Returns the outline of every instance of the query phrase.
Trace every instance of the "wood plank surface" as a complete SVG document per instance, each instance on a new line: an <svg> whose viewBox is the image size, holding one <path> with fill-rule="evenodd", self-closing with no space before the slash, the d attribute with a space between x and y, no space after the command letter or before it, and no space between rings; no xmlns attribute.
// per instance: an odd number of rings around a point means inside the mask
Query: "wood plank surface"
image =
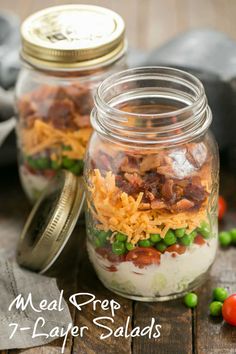
<svg viewBox="0 0 236 354"><path fill-rule="evenodd" d="M231 247L226 249L219 249L216 259L207 282L198 290L199 298L199 304L194 313L194 326L193 330L194 334L194 346L197 354L236 354L236 328L228 325L221 320L223 319L214 319L209 316L209 305L212 299L212 289L221 286L227 288L229 294L236 293L236 247ZM229 209L224 219L224 223L220 224L220 229L227 230L236 226L236 193L235 172L231 173L222 170L221 177L221 193L226 199L229 205Z"/></svg>
<svg viewBox="0 0 236 354"><path fill-rule="evenodd" d="M83 241L78 245L77 235L84 236L83 227L79 227L75 232L71 243L62 258L61 266L57 269L52 270L51 275L57 276L59 288L65 289L66 298L76 292L90 292L95 294L98 299L116 299L122 306L113 328L123 325L126 317L131 315L132 319L131 327L148 325L151 317L155 317L162 326L160 339L150 339L145 338L121 339L101 341L98 337L100 332L91 324L95 314L91 307L84 308L81 312L75 311L74 307L70 306L74 323L79 326L87 325L91 330L82 338L69 338L65 353L82 354L167 354L231 354L236 353L236 329L229 326L218 320L212 320L208 314L208 307L211 300L211 293L214 286L226 286L230 292L236 292L236 249L220 250L208 281L198 292L199 296L199 305L195 311L188 310L183 305L181 300L173 301L166 303L139 303L120 298L104 288L97 278L88 260ZM230 36L236 40L236 0L230 0L95 0L83 0L82 3L91 3L111 8L120 13L126 21L128 38L131 47L148 50L155 48L179 33L191 28L208 27L226 32ZM15 244L30 207L20 188L16 168L1 172L0 181L0 255L3 247L10 256L14 255ZM31 13L42 8L62 3L60 0L45 0L41 1L25 0L0 0L0 9L6 9L16 12L22 19ZM236 192L235 173L224 172L222 176L222 192L229 202L230 209L221 228L229 228L236 225ZM23 350L2 351L0 354L59 354L62 342L58 340L42 347ZM97 309L96 316L104 315L104 311ZM71 3L71 0L67 0L63 3Z"/></svg>
<svg viewBox="0 0 236 354"><path fill-rule="evenodd" d="M161 333L160 337L157 339L145 337L137 337L133 338L133 353L138 354L148 353L149 354L188 354L193 352L192 343L192 314L191 310L184 307L181 299L176 300L163 303L148 303L136 302L134 308L134 325L143 328L149 324L152 317L156 317L156 323L161 325L160 333Z"/></svg>

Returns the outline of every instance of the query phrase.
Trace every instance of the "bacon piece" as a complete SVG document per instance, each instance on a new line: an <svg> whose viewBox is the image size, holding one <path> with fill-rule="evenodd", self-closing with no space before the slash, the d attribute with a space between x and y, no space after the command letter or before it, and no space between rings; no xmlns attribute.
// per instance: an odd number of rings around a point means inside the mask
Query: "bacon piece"
<svg viewBox="0 0 236 354"><path fill-rule="evenodd" d="M164 165L157 168L157 173L158 173L165 176L167 178L174 178L176 177L172 167L172 164L166 164L168 165Z"/></svg>
<svg viewBox="0 0 236 354"><path fill-rule="evenodd" d="M90 91L88 88L83 86L79 84L72 84L66 88L66 92L69 98L72 100L75 105L76 110L78 111L80 115L89 115L93 106L93 99Z"/></svg>
<svg viewBox="0 0 236 354"><path fill-rule="evenodd" d="M90 127L91 126L90 121L90 115L78 115L76 114L73 118L74 121L76 125L80 128Z"/></svg>
<svg viewBox="0 0 236 354"><path fill-rule="evenodd" d="M140 187L136 184L132 184L130 183L126 180L121 177L123 176L116 176L116 186L122 190L124 192L130 195L137 195L140 191Z"/></svg>
<svg viewBox="0 0 236 354"><path fill-rule="evenodd" d="M145 196L149 201L153 201L155 199L155 195L149 191L145 191Z"/></svg>
<svg viewBox="0 0 236 354"><path fill-rule="evenodd" d="M198 203L203 202L206 198L207 195L205 190L203 186L194 184L193 183L189 183L184 189L184 195L189 199L193 200L193 201Z"/></svg>
<svg viewBox="0 0 236 354"><path fill-rule="evenodd" d="M20 113L21 116L25 118L25 117L34 115L37 109L37 107L35 103L31 102L29 98L22 98L22 99L18 101L18 109Z"/></svg>
<svg viewBox="0 0 236 354"><path fill-rule="evenodd" d="M151 209L151 207L150 203L140 203L139 208L137 209L142 210L147 210Z"/></svg>
<svg viewBox="0 0 236 354"><path fill-rule="evenodd" d="M157 154L149 155L144 157L140 165L140 172L143 173L144 173L151 170L155 169L161 165L161 157Z"/></svg>
<svg viewBox="0 0 236 354"><path fill-rule="evenodd" d="M177 184L174 185L175 199L178 200L182 199L183 195L183 191L184 191L183 187Z"/></svg>
<svg viewBox="0 0 236 354"><path fill-rule="evenodd" d="M101 170L105 170L107 171L112 170L112 160L111 156L100 150L99 149L99 154L97 159L93 161L94 163L95 168L97 168Z"/></svg>
<svg viewBox="0 0 236 354"><path fill-rule="evenodd" d="M167 207L166 203L162 201L155 199L155 200L151 202L151 208L154 209L162 209Z"/></svg>
<svg viewBox="0 0 236 354"><path fill-rule="evenodd" d="M173 190L174 182L172 179L166 179L165 183L164 184L161 189L162 197L167 200L170 200L174 198L175 196L175 194Z"/></svg>
<svg viewBox="0 0 236 354"><path fill-rule="evenodd" d="M157 185L161 183L162 183L164 182L159 180L161 180L161 176L156 173L158 172L154 171L149 171L151 172L148 172L142 177L145 184L147 184L147 186L153 185Z"/></svg>
<svg viewBox="0 0 236 354"><path fill-rule="evenodd" d="M194 207L194 203L191 201L185 198L179 201L174 205L172 207L175 211L179 212L188 210Z"/></svg>
<svg viewBox="0 0 236 354"><path fill-rule="evenodd" d="M73 101L72 103L69 99L65 99L63 100L55 100L50 107L48 113L48 119L52 121L53 125L57 128L61 129L68 128L74 128L73 118L75 113L74 108Z"/></svg>
<svg viewBox="0 0 236 354"><path fill-rule="evenodd" d="M132 183L130 184L135 184L140 186L143 182L142 178L136 173L133 174L129 173L125 173L124 176L128 182Z"/></svg>
<svg viewBox="0 0 236 354"><path fill-rule="evenodd" d="M135 173L139 173L138 159L132 156L126 156L120 167L120 168L122 172Z"/></svg>

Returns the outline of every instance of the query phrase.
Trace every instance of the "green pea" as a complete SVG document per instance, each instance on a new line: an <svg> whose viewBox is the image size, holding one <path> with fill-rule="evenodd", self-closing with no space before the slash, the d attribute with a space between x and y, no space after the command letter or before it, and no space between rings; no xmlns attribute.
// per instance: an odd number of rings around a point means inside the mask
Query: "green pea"
<svg viewBox="0 0 236 354"><path fill-rule="evenodd" d="M226 247L230 245L231 241L231 234L228 232L224 231L220 233L219 236L219 242L222 247Z"/></svg>
<svg viewBox="0 0 236 354"><path fill-rule="evenodd" d="M100 239L98 238L96 238L94 242L95 243L95 247L100 248L98 247L102 247L102 244Z"/></svg>
<svg viewBox="0 0 236 354"><path fill-rule="evenodd" d="M211 316L218 317L222 315L222 308L223 304L221 302L217 301L213 301L213 303L212 301L209 307L210 313Z"/></svg>
<svg viewBox="0 0 236 354"><path fill-rule="evenodd" d="M77 176L82 174L83 170L83 161L81 160L82 161L75 162L74 165L73 165L69 168L70 172L71 172L76 175L77 175Z"/></svg>
<svg viewBox="0 0 236 354"><path fill-rule="evenodd" d="M230 230L231 240L232 244L236 245L236 228L234 228Z"/></svg>
<svg viewBox="0 0 236 354"><path fill-rule="evenodd" d="M175 244L177 240L175 234L172 230L168 230L164 238L164 241L167 246L169 246Z"/></svg>
<svg viewBox="0 0 236 354"><path fill-rule="evenodd" d="M197 232L196 231L192 231L189 235L190 239L191 237L192 243L197 235Z"/></svg>
<svg viewBox="0 0 236 354"><path fill-rule="evenodd" d="M205 238L209 238L210 234L211 231L210 226L206 221L202 221L200 225L201 226L197 228L199 229L197 229L200 234Z"/></svg>
<svg viewBox="0 0 236 354"><path fill-rule="evenodd" d="M157 250L163 253L166 249L167 248L166 244L162 241L161 241L159 242L155 245L155 246Z"/></svg>
<svg viewBox="0 0 236 354"><path fill-rule="evenodd" d="M117 241L113 243L112 246L112 252L117 255L122 255L126 253L126 249L125 244L124 242Z"/></svg>
<svg viewBox="0 0 236 354"><path fill-rule="evenodd" d="M147 240L140 240L138 243L140 247L151 247L152 245L152 241L151 243L149 239L145 239Z"/></svg>
<svg viewBox="0 0 236 354"><path fill-rule="evenodd" d="M31 158L33 157L29 157L28 156L27 161L30 166L31 167L35 169L39 168L37 166L37 159Z"/></svg>
<svg viewBox="0 0 236 354"><path fill-rule="evenodd" d="M218 287L213 290L213 299L215 300L223 303L226 299L228 297L228 293L226 289L221 287Z"/></svg>
<svg viewBox="0 0 236 354"><path fill-rule="evenodd" d="M193 242L193 238L194 240L193 235L195 234L190 233L192 234L186 234L180 239L180 243L184 245L185 246L190 246Z"/></svg>
<svg viewBox="0 0 236 354"><path fill-rule="evenodd" d="M41 157L36 160L38 170L39 169L45 169L50 168L50 162L48 158L46 157Z"/></svg>
<svg viewBox="0 0 236 354"><path fill-rule="evenodd" d="M130 242L126 242L126 244L125 245L127 250L130 251L134 249L136 247Z"/></svg>
<svg viewBox="0 0 236 354"><path fill-rule="evenodd" d="M127 236L125 234L118 232L115 237L117 241L125 242L127 240Z"/></svg>
<svg viewBox="0 0 236 354"><path fill-rule="evenodd" d="M161 239L161 238L159 234L151 234L150 237L151 242L156 243L162 240Z"/></svg>
<svg viewBox="0 0 236 354"><path fill-rule="evenodd" d="M97 236L99 239L102 246L104 246L106 244L107 240L109 237L109 232L107 232L103 230L102 230L98 232Z"/></svg>
<svg viewBox="0 0 236 354"><path fill-rule="evenodd" d="M184 304L189 308L195 308L197 306L198 302L198 298L196 294L194 293L189 293L184 296Z"/></svg>
<svg viewBox="0 0 236 354"><path fill-rule="evenodd" d="M52 160L51 163L51 168L55 170L58 170L60 167L60 162L57 160Z"/></svg>
<svg viewBox="0 0 236 354"><path fill-rule="evenodd" d="M184 228L180 228L175 230L175 234L177 238L182 238L185 234L186 229Z"/></svg>
<svg viewBox="0 0 236 354"><path fill-rule="evenodd" d="M74 165L74 160L73 160L66 156L63 156L62 159L62 166L67 169L69 169L73 167Z"/></svg>

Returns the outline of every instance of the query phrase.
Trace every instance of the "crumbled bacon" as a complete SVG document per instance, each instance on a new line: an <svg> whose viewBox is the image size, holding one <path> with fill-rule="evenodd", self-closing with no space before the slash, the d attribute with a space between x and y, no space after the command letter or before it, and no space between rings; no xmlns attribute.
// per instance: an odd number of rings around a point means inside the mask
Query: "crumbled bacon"
<svg viewBox="0 0 236 354"><path fill-rule="evenodd" d="M139 186L143 183L143 181L141 177L136 173L130 174L132 173L125 173L124 175L125 179L131 183L131 184L135 184Z"/></svg>
<svg viewBox="0 0 236 354"><path fill-rule="evenodd" d="M93 160L93 162L94 166L95 166L101 170L103 170L107 171L112 170L112 160L110 156L111 155L106 154L105 152L99 151L99 159L96 161Z"/></svg>
<svg viewBox="0 0 236 354"><path fill-rule="evenodd" d="M78 125L78 128L82 128L89 127L90 125L90 115L81 115L83 116L78 115L74 115L73 120L77 127Z"/></svg>
<svg viewBox="0 0 236 354"><path fill-rule="evenodd" d="M135 173L139 173L139 168L138 159L136 157L128 155L129 156L126 156L123 162L120 167L120 168L122 172Z"/></svg>
<svg viewBox="0 0 236 354"><path fill-rule="evenodd" d="M174 195L173 187L174 185L174 181L171 179L166 179L162 187L161 191L163 198L167 199L165 200L169 200L173 199Z"/></svg>
<svg viewBox="0 0 236 354"><path fill-rule="evenodd" d="M162 175L163 175L167 178L171 178L175 177L175 172L174 174L172 164L165 164L167 165L160 166L157 168L157 172Z"/></svg>
<svg viewBox="0 0 236 354"><path fill-rule="evenodd" d="M116 183L117 187L121 189L124 192L130 195L136 195L141 191L139 186L136 184L132 184L130 183L122 177L120 176L116 176Z"/></svg>
<svg viewBox="0 0 236 354"><path fill-rule="evenodd" d="M64 130L65 129L70 129L74 130L91 126L90 121L90 113L93 106L93 99L91 90L87 87L77 84L72 84L65 87L59 86L42 85L37 89L23 96L18 102L18 108L21 120L23 120L25 126L30 127L35 116L36 118L47 122L51 122L55 128Z"/></svg>
<svg viewBox="0 0 236 354"><path fill-rule="evenodd" d="M178 212L186 211L193 208L194 207L194 203L191 201L185 198L184 198L179 201L173 206L172 205L172 209Z"/></svg>
<svg viewBox="0 0 236 354"><path fill-rule="evenodd" d="M159 155L158 154L148 155L144 157L140 165L140 172L143 173L147 172L148 171L153 170L160 166L161 164L161 159Z"/></svg>
<svg viewBox="0 0 236 354"><path fill-rule="evenodd" d="M80 115L84 116L85 115L89 115L91 111L91 107L93 107L93 100L92 95L88 94L88 89L81 85L77 84L72 84L66 88L66 92L67 92L69 98L74 102L76 110L78 111Z"/></svg>
<svg viewBox="0 0 236 354"><path fill-rule="evenodd" d="M151 207L150 203L140 203L139 208L139 210L149 210Z"/></svg>
<svg viewBox="0 0 236 354"><path fill-rule="evenodd" d="M30 97L29 99L21 100L18 103L18 109L21 111L23 116L31 116L35 114L37 107L35 103L30 101Z"/></svg>
<svg viewBox="0 0 236 354"><path fill-rule="evenodd" d="M153 201L155 198L154 194L149 191L145 191L145 197L151 201Z"/></svg>
<svg viewBox="0 0 236 354"><path fill-rule="evenodd" d="M151 209L162 209L167 207L166 203L162 201L160 201L156 199L155 201L154 199L151 203Z"/></svg>
<svg viewBox="0 0 236 354"><path fill-rule="evenodd" d="M63 99L65 100L57 100L53 102L49 109L48 114L48 119L51 121L55 128L62 129L74 128L73 118L74 114L74 106L72 102L68 99Z"/></svg>
<svg viewBox="0 0 236 354"><path fill-rule="evenodd" d="M206 198L207 194L203 186L191 183L190 183L185 187L184 191L184 195L189 199L198 203L199 203L203 202Z"/></svg>

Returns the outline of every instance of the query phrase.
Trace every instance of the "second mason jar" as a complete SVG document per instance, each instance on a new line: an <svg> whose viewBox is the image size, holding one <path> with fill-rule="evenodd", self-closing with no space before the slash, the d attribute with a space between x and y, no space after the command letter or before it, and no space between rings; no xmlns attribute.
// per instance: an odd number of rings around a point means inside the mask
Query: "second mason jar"
<svg viewBox="0 0 236 354"><path fill-rule="evenodd" d="M22 184L26 193L31 201L35 201L48 184L50 178L56 174L59 169L66 169L77 175L81 175L83 170L83 158L87 143L92 131L90 123L90 113L94 103L93 98L94 91L106 76L125 68L125 55L126 51L125 26L121 17L112 11L101 7L86 5L64 5L50 8L40 11L26 19L21 27L22 43L22 49L21 53L23 64L16 87L16 105L18 116L17 132L19 151L19 168Z"/></svg>
<svg viewBox="0 0 236 354"><path fill-rule="evenodd" d="M90 259L100 279L107 288L123 296L134 299L148 301L166 300L178 297L202 284L215 257L217 246L218 155L217 145L209 129L212 117L203 87L200 81L192 75L175 69L159 67L148 67L128 70L114 75L104 81L99 88L95 97L95 106L91 118L92 125L95 130L91 138L87 151L85 172L87 199L87 246Z"/></svg>

